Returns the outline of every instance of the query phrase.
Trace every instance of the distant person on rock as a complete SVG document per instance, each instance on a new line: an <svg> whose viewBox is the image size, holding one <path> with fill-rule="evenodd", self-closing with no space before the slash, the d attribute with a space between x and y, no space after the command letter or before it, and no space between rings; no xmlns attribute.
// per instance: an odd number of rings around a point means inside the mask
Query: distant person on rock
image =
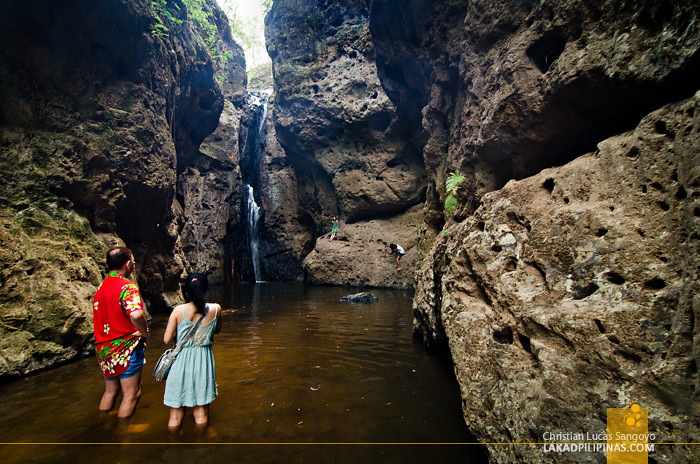
<svg viewBox="0 0 700 464"><path fill-rule="evenodd" d="M180 427L185 415L185 408L192 407L195 423L202 428L207 426L209 418L209 406L218 394L214 359L212 347L214 334L218 334L222 329L221 306L215 303L206 303L206 295L209 288L207 276L195 273L188 276L183 286L183 293L186 303L175 307L170 315L164 336L164 343L169 344L176 340L178 344L195 327L198 320L204 318L194 335L187 341L173 363L166 380L164 399L164 404L171 408L168 424L168 428L174 431Z"/></svg>
<svg viewBox="0 0 700 464"><path fill-rule="evenodd" d="M118 411L118 418L128 418L133 414L142 392L141 370L145 360L145 350L148 333L148 323L137 285L126 278L132 274L135 268L135 261L130 249L123 247L113 247L107 253L108 275L95 293L93 305L93 319L96 353L105 381L105 389L99 405L99 410L105 412L111 411L121 390L123 396Z"/></svg>
<svg viewBox="0 0 700 464"><path fill-rule="evenodd" d="M403 255L405 255L405 251L404 250L400 245L392 243L389 247L390 247L389 253L392 253L396 255L397 271L401 270L400 260Z"/></svg>
<svg viewBox="0 0 700 464"><path fill-rule="evenodd" d="M329 241L333 241L339 231L338 222L337 218L334 216L332 220L332 230L331 235L329 239Z"/></svg>

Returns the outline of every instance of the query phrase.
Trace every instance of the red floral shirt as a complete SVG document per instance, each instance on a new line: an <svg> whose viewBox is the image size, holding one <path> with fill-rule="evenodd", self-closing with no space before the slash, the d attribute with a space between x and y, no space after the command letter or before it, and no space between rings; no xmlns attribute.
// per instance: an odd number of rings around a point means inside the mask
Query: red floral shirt
<svg viewBox="0 0 700 464"><path fill-rule="evenodd" d="M134 349L138 344L139 338L132 334L138 331L128 316L135 311L144 309L137 285L126 279L117 272L111 271L98 289L95 295L93 305L93 319L96 344L96 354L105 378L120 376L128 366L130 357Z"/></svg>

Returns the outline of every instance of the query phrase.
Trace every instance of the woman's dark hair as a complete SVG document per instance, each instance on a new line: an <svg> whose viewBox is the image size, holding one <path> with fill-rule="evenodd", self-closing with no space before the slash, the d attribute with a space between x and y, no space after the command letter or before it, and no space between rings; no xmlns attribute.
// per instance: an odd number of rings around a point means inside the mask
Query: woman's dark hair
<svg viewBox="0 0 700 464"><path fill-rule="evenodd" d="M120 270L124 264L130 260L132 256L132 253L130 249L125 247L113 247L108 250L106 255L106 259L107 265L109 271Z"/></svg>
<svg viewBox="0 0 700 464"><path fill-rule="evenodd" d="M192 302L195 304L197 312L201 314L204 310L206 302L205 299L206 293L209 289L208 281L206 275L194 273L187 277L182 287L183 296L186 302Z"/></svg>
<svg viewBox="0 0 700 464"><path fill-rule="evenodd" d="M397 245L393 243L391 245L390 243L390 248L391 250L395 250L397 249Z"/></svg>

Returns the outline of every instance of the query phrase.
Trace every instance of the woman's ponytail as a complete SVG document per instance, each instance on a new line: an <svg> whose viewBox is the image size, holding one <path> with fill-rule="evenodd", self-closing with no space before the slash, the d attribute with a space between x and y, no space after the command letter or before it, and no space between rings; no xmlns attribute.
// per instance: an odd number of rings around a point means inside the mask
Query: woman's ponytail
<svg viewBox="0 0 700 464"><path fill-rule="evenodd" d="M187 277L182 288L184 298L186 302L193 302L196 307L197 313L203 314L206 302L205 300L206 294L209 288L208 281L206 275L195 273Z"/></svg>

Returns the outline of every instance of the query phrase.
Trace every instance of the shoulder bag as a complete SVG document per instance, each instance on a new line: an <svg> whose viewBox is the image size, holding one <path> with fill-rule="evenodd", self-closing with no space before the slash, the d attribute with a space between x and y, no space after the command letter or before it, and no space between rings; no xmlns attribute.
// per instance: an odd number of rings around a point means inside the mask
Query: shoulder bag
<svg viewBox="0 0 700 464"><path fill-rule="evenodd" d="M207 304L202 315L195 324L195 325L181 341L172 349L168 349L161 355L154 368L153 375L158 382L166 379L170 369L178 354L186 343L188 341L193 337L198 330L202 322L207 315L209 310L209 305Z"/></svg>

